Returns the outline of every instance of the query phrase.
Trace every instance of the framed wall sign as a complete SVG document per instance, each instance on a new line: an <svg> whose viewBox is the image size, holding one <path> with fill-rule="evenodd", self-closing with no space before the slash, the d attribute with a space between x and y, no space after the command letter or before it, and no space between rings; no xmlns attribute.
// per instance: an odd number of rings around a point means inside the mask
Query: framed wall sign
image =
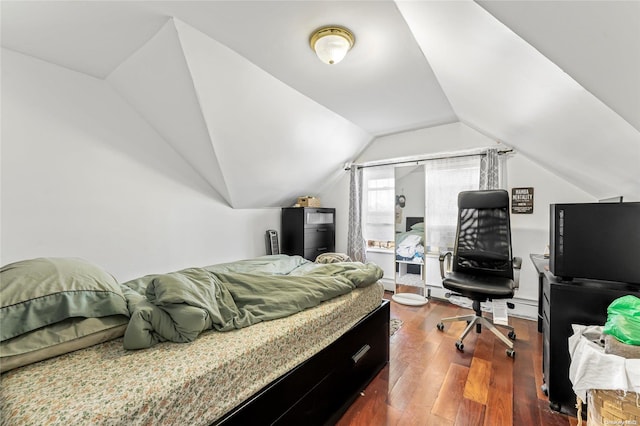
<svg viewBox="0 0 640 426"><path fill-rule="evenodd" d="M522 188L512 188L512 198L511 202L512 206L511 210L512 214L529 214L533 213L534 201L534 187L524 187Z"/></svg>

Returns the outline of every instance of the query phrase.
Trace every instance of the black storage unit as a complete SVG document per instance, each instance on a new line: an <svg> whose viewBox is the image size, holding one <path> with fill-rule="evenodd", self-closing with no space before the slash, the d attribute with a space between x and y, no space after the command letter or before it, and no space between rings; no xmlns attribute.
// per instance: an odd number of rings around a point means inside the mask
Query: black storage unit
<svg viewBox="0 0 640 426"><path fill-rule="evenodd" d="M357 323L342 336L320 352L270 384L214 424L218 426L245 425L334 425L367 385L389 361L389 339L390 305L389 301L383 301L381 305Z"/></svg>
<svg viewBox="0 0 640 426"><path fill-rule="evenodd" d="M543 374L551 409L576 416L576 399L569 376L569 368L571 360L568 347L568 339L573 333L571 324L596 325L604 325L607 318L607 308L612 301L620 297L631 294L639 297L640 290L637 286L625 283L594 280L584 280L562 281L546 270L541 276L542 282L542 298L539 302L542 306L543 356Z"/></svg>
<svg viewBox="0 0 640 426"><path fill-rule="evenodd" d="M531 259L538 274L538 324L537 329L540 334L543 330L543 290L544 276L546 271L548 271L548 259L541 254L530 254L530 259Z"/></svg>
<svg viewBox="0 0 640 426"><path fill-rule="evenodd" d="M319 254L335 251L335 208L299 207L282 208L281 237L281 249L283 254L294 255L299 255L309 260L314 261Z"/></svg>

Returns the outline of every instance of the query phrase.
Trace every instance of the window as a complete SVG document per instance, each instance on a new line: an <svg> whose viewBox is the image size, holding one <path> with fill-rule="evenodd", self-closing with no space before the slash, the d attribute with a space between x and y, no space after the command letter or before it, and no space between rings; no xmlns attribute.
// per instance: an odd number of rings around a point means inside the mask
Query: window
<svg viewBox="0 0 640 426"><path fill-rule="evenodd" d="M425 179L425 248L427 252L435 252L452 250L454 246L458 214L457 201L458 193L465 190L478 190L480 182L480 155L424 161ZM365 168L363 176L363 232L368 248L380 248L393 249L395 234L395 166Z"/></svg>
<svg viewBox="0 0 640 426"><path fill-rule="evenodd" d="M364 184L363 217L364 226L363 232L368 248L378 248L393 249L394 231L395 184L394 173L394 167L376 167L364 169L363 178Z"/></svg>
<svg viewBox="0 0 640 426"><path fill-rule="evenodd" d="M458 192L469 190L475 190L479 188L480 167L480 156L473 156L427 161L425 166L426 196L426 241L427 251L435 252L453 249L456 231L458 210L457 205Z"/></svg>

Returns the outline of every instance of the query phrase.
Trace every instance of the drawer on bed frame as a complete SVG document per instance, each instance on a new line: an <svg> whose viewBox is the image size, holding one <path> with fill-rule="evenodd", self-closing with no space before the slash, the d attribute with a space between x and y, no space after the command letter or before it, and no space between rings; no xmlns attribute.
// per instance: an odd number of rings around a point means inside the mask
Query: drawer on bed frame
<svg viewBox="0 0 640 426"><path fill-rule="evenodd" d="M365 387L389 360L389 301L383 301L382 305L362 319L346 333L328 347L269 385L215 424L223 425L248 424L256 425L271 424L331 424L338 420Z"/></svg>

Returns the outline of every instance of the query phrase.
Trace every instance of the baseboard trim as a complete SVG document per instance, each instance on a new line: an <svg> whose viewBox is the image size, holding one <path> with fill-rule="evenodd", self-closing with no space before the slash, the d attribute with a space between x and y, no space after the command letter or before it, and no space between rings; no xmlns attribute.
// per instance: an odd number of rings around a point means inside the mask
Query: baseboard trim
<svg viewBox="0 0 640 426"><path fill-rule="evenodd" d="M534 321L537 321L538 313L538 306L536 302L528 299L515 298L507 300L514 304L514 308L508 310L508 315L511 316ZM427 286L430 292L432 297L441 300L447 301L453 304L445 295L451 292L441 287ZM471 305L469 302L469 309Z"/></svg>
<svg viewBox="0 0 640 426"><path fill-rule="evenodd" d="M534 321L537 321L538 317L538 305L537 300L516 297L507 300L514 304L514 308L508 310L508 315L511 316ZM452 303L446 295L449 291L440 286L434 285L426 285L426 288L430 297ZM395 284L394 280L383 278L379 281L383 283L385 290L394 293L395 291ZM471 303L469 303L469 308L471 307Z"/></svg>

